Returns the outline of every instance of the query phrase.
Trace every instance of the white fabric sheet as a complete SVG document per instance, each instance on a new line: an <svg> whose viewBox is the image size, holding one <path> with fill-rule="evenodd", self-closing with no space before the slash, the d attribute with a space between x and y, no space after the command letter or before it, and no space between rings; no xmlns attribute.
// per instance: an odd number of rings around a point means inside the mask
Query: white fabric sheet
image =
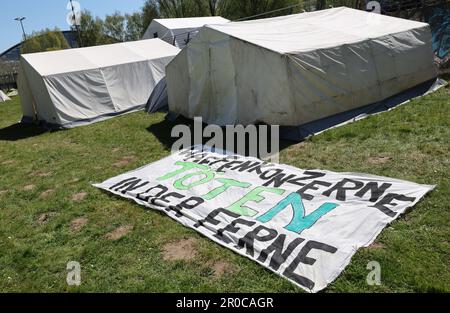
<svg viewBox="0 0 450 313"><path fill-rule="evenodd" d="M5 102L11 100L1 89L0 92L0 102Z"/></svg>
<svg viewBox="0 0 450 313"><path fill-rule="evenodd" d="M304 170L285 165L267 163L255 158L225 155L202 151L181 151L159 161L110 179L95 186L125 198L131 199L144 206L161 211L182 224L195 230L218 243L257 262L309 292L318 292L335 280L348 264L359 248L369 246L385 227L416 204L434 187L390 178L358 173L341 173L319 170Z"/></svg>

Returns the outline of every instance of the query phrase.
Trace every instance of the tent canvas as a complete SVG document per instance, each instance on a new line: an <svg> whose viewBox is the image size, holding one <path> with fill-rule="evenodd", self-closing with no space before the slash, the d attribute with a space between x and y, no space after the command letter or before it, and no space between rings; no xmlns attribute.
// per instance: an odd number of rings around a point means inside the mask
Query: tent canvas
<svg viewBox="0 0 450 313"><path fill-rule="evenodd" d="M0 102L5 102L11 100L1 89L0 92Z"/></svg>
<svg viewBox="0 0 450 313"><path fill-rule="evenodd" d="M138 110L143 109L153 89L165 75L165 67L180 50L159 39L147 40L92 47L41 53L27 54L21 56L18 82L24 116L23 121L38 120L52 127L63 128L69 128L108 118L112 116Z"/></svg>
<svg viewBox="0 0 450 313"><path fill-rule="evenodd" d="M168 106L167 87L166 79L164 77L153 90L152 94L150 96L145 109L148 113L154 113L159 111L162 112L167 112L169 108Z"/></svg>
<svg viewBox="0 0 450 313"><path fill-rule="evenodd" d="M296 126L378 102L436 77L437 73L433 63L430 28L427 24L341 7L326 10L259 20L205 26L180 54L166 68L170 111L190 118L200 116L205 122L221 125L263 123L285 126Z"/></svg>
<svg viewBox="0 0 450 313"><path fill-rule="evenodd" d="M224 24L230 21L226 19L218 16L213 16L211 17L201 17L179 18L157 19L153 20L144 34L143 39L159 38L180 48L184 48L187 42L194 37L199 29L205 25L212 24Z"/></svg>
<svg viewBox="0 0 450 313"><path fill-rule="evenodd" d="M280 127L280 138L287 140L298 142L303 140L311 136L317 135L329 129L334 128L367 118L369 116L378 114L390 111L400 106L408 103L412 100L425 96L438 90L448 84L445 80L439 78L427 81L405 91L381 101L334 115L312 122L297 126L286 126Z"/></svg>

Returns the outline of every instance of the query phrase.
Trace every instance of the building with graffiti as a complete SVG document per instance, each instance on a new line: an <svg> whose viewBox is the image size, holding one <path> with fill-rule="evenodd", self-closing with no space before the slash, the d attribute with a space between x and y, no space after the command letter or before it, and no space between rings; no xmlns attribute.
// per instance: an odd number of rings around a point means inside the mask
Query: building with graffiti
<svg viewBox="0 0 450 313"><path fill-rule="evenodd" d="M435 57L436 63L440 70L444 72L450 72L450 1L446 0L402 0L398 1L388 0L380 0L381 9L381 13L384 14L408 19L412 19L422 21L430 24L433 38L433 49L435 53Z"/></svg>

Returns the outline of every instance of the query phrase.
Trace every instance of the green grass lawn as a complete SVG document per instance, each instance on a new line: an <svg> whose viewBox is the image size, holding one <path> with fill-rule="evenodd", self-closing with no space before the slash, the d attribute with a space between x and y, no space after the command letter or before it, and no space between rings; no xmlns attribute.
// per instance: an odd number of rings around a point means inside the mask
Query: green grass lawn
<svg viewBox="0 0 450 313"><path fill-rule="evenodd" d="M159 213L93 188L92 184L158 160L170 154L170 125L161 114L149 115L139 112L92 125L66 131L44 132L32 126L15 125L21 118L20 99L0 104L0 292L293 292L302 292L299 288L246 258L238 255ZM434 184L438 187L408 213L384 230L372 247L360 250L346 269L324 292L407 292L450 291L450 169L450 89L447 88L386 113L326 132L302 143L288 146L281 152L281 162L301 168L315 168L338 171L364 172L426 184ZM175 244L185 238L195 253L184 261L164 260L167 242ZM66 283L66 263L77 260L82 266L82 286L69 288ZM374 287L366 285L367 265L371 260L381 263L382 286Z"/></svg>

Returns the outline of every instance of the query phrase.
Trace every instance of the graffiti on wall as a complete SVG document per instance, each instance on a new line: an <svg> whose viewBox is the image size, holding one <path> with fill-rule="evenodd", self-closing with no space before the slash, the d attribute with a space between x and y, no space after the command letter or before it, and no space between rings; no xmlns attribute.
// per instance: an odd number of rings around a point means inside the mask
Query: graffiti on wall
<svg viewBox="0 0 450 313"><path fill-rule="evenodd" d="M433 49L435 53L437 61L439 65L445 67L449 67L450 53L450 10L449 6L440 6L431 8L425 12L424 17L426 22L431 26L433 41Z"/></svg>

